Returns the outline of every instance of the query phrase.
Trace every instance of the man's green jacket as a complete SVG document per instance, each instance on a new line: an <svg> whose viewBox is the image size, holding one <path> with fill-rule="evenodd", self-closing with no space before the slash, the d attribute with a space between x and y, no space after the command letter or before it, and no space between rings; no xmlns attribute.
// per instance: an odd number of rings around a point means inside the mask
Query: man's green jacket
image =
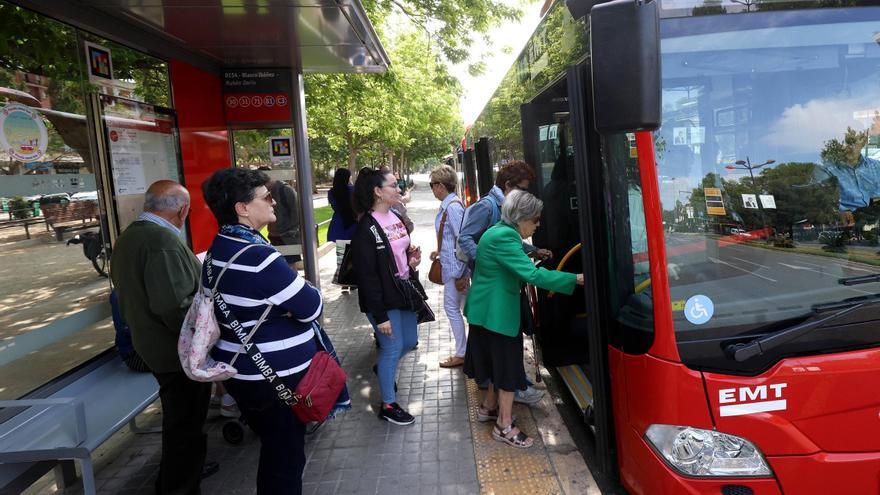
<svg viewBox="0 0 880 495"><path fill-rule="evenodd" d="M132 223L118 239L113 249L111 259L111 277L118 293L120 309L123 317L131 329L134 348L154 373L161 373L181 371L177 350L177 342L182 323L199 283L200 263L183 241L171 230L151 222L141 220Z"/></svg>

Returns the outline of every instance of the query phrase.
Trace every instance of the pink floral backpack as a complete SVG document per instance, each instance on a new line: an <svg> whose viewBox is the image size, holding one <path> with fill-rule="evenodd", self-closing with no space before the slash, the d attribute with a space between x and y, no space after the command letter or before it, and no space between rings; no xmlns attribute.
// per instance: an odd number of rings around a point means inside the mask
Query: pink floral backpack
<svg viewBox="0 0 880 495"><path fill-rule="evenodd" d="M237 370L232 366L242 350L237 352L229 364L215 360L209 355L219 338L220 332L214 311L214 299L219 282L228 267L246 250L257 245L251 244L241 249L225 264L212 288L205 287L200 276L199 288L196 292L181 328L178 343L178 356L185 374L194 381L205 382L223 381L237 374ZM248 342L267 316L272 306L269 305L247 337ZM205 259L208 284L211 284L212 261L209 252Z"/></svg>

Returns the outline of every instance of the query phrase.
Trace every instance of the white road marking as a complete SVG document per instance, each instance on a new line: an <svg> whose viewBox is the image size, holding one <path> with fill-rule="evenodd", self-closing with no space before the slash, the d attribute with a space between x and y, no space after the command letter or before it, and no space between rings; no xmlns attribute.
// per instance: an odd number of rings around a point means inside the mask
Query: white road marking
<svg viewBox="0 0 880 495"><path fill-rule="evenodd" d="M841 262L833 261L832 263L847 269L859 271L866 272L874 274L877 273L875 270L871 270L856 266L852 265L850 262Z"/></svg>
<svg viewBox="0 0 880 495"><path fill-rule="evenodd" d="M719 259L712 257L708 257L709 260L715 263L723 264L757 277L763 279L776 283L777 280L755 273L735 265Z"/></svg>
<svg viewBox="0 0 880 495"><path fill-rule="evenodd" d="M805 270L820 274L821 275L830 277L837 278L837 276L823 271L816 270L812 268L795 265L788 264L786 263L778 262L778 264L782 265L791 269L798 270Z"/></svg>
<svg viewBox="0 0 880 495"><path fill-rule="evenodd" d="M769 269L769 267L747 260L736 257L731 257L734 259L747 263L763 268Z"/></svg>

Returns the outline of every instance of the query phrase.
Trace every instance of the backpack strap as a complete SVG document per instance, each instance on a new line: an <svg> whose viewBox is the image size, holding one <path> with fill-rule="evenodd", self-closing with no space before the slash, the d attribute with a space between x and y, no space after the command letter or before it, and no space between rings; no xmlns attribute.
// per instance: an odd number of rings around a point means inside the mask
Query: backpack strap
<svg viewBox="0 0 880 495"><path fill-rule="evenodd" d="M259 244L249 244L237 252L227 261L210 290L212 299L215 301L215 306L218 299L222 300L218 290L219 282L225 272L234 261L247 250ZM242 341L242 344L229 363L230 366L233 366L238 357L245 349L246 344L249 342L258 329L268 316L269 312L275 306L269 303L257 323ZM207 264L206 272L208 273L208 282L211 283L211 277L210 273L212 265L212 259L209 251L206 255L205 259Z"/></svg>
<svg viewBox="0 0 880 495"><path fill-rule="evenodd" d="M446 222L449 208L453 203L457 203L462 204L458 199L450 202L444 210L439 227L439 230L437 236L437 249L438 257L442 247L442 241L444 229Z"/></svg>
<svg viewBox="0 0 880 495"><path fill-rule="evenodd" d="M480 200L487 199L491 202L493 207L492 210L492 223L490 227L496 224L500 219L500 206L495 198L490 193L485 196Z"/></svg>

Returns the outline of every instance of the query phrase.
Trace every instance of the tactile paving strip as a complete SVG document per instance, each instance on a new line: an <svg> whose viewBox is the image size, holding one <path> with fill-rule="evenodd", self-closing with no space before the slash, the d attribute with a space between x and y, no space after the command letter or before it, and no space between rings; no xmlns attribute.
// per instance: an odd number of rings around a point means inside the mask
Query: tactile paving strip
<svg viewBox="0 0 880 495"><path fill-rule="evenodd" d="M555 470L550 461L531 412L527 406L515 403L513 411L516 425L534 440L533 447L526 449L519 449L494 440L491 435L493 422L482 423L477 420L480 392L473 380L467 380L468 407L478 475L482 495L500 494L507 495L561 495L563 492L558 481Z"/></svg>

